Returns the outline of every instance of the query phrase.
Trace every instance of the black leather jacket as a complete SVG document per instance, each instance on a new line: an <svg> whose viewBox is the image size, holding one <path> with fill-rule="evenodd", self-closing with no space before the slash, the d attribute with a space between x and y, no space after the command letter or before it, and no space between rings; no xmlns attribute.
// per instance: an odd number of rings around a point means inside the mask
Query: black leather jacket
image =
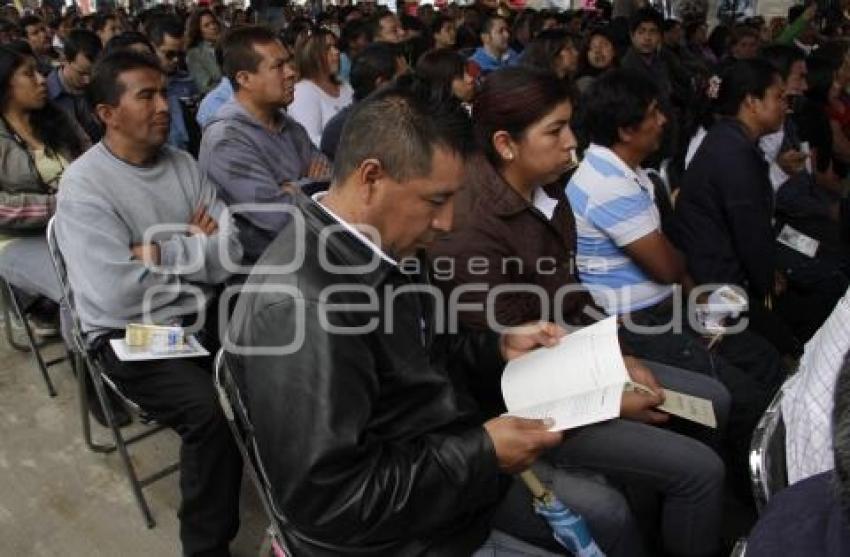
<svg viewBox="0 0 850 557"><path fill-rule="evenodd" d="M488 332L441 335L434 332L434 296L408 291L418 281L380 257L356 236L340 228L322 241L319 235L337 222L314 201L298 194L295 204L303 218L303 238L298 234L301 218L288 223L257 265L285 265L296 261L299 248L305 260L289 273L252 275L237 305L230 330L239 347L296 347L278 355L228 355L228 360L255 429L259 450L278 512L285 518L287 535L296 555L469 555L486 539L490 512L500 497L505 477L499 474L493 444L483 427L462 406L449 374L501 373L503 366L496 335ZM372 262L372 268L360 274L351 269ZM343 267L332 274L328 263ZM321 265L320 249L328 262ZM266 291L249 292L259 286Z"/></svg>

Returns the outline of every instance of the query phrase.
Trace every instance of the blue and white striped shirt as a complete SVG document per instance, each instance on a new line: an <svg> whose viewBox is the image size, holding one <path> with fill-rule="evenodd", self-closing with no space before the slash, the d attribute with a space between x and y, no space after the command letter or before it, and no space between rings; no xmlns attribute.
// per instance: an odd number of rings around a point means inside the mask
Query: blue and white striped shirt
<svg viewBox="0 0 850 557"><path fill-rule="evenodd" d="M597 303L609 314L622 314L652 306L669 297L673 291L673 286L656 283L621 249L660 228L660 217L655 204L652 182L642 169L632 170L610 149L592 144L588 149L582 162L565 189L575 217L577 233L577 263L580 280L589 290Z"/></svg>

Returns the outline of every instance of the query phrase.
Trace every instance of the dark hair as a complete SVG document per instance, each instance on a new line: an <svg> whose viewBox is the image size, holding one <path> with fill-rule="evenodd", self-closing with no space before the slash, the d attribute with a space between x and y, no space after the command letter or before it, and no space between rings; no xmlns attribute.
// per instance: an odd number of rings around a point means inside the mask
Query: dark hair
<svg viewBox="0 0 850 557"><path fill-rule="evenodd" d="M787 23L790 24L792 23L802 15L806 7L805 5L796 4L789 7L787 11Z"/></svg>
<svg viewBox="0 0 850 557"><path fill-rule="evenodd" d="M35 136L44 143L46 148L52 151L67 154L74 158L80 155L84 149L84 142L82 138L70 117L65 111L48 101L42 108L30 113L30 120ZM9 99L10 85L13 74L30 58L36 57L29 44L21 40L17 40L4 45L0 45L0 109L4 109Z"/></svg>
<svg viewBox="0 0 850 557"><path fill-rule="evenodd" d="M482 23L479 35L485 35L490 33L496 21L500 20L507 23L507 19L504 17L494 12L485 17Z"/></svg>
<svg viewBox="0 0 850 557"><path fill-rule="evenodd" d="M27 32L26 28L30 26L37 25L42 25L43 21L40 17L33 15L28 15L22 17L19 22L19 26L22 37L25 38L27 37Z"/></svg>
<svg viewBox="0 0 850 557"><path fill-rule="evenodd" d="M760 58L768 62L779 72L783 79L787 79L793 66L796 62L805 60L805 55L801 50L793 46L781 44L771 44L761 49L759 55Z"/></svg>
<svg viewBox="0 0 850 557"><path fill-rule="evenodd" d="M833 86L836 72L841 64L841 60L823 56L817 54L807 59L808 72L807 77L808 89L806 93L806 98L824 108L829 100L829 94L830 90Z"/></svg>
<svg viewBox="0 0 850 557"><path fill-rule="evenodd" d="M124 86L120 79L122 74L131 71L143 69L150 69L160 73L164 73L158 60L153 56L136 52L131 50L119 50L101 58L94 66L90 83L86 90L88 101L93 110L100 104L104 104L117 107L124 92Z"/></svg>
<svg viewBox="0 0 850 557"><path fill-rule="evenodd" d="M416 75L400 76L392 85L379 89L355 106L343 128L334 162L334 178L337 183L345 179L366 159L373 158L380 160L385 171L393 178L400 181L429 175L433 169L434 148L444 148L465 158L474 150L471 122L460 102L448 95L435 99L428 84Z"/></svg>
<svg viewBox="0 0 850 557"><path fill-rule="evenodd" d="M597 78L582 98L582 122L588 138L591 142L610 148L620 141L620 130L632 128L639 125L644 119L651 104L659 99L659 90L656 84L643 73L629 69L616 69L605 73Z"/></svg>
<svg viewBox="0 0 850 557"><path fill-rule="evenodd" d="M180 21L177 17L168 15L153 17L148 23L146 27L146 33L151 42L154 46L159 46L163 44L166 35L172 37L182 39L184 32L184 28Z"/></svg>
<svg viewBox="0 0 850 557"><path fill-rule="evenodd" d="M520 58L520 62L525 65L542 69L552 71L554 61L559 55L562 49L568 44L572 44L577 51L579 47L579 41L571 34L564 30L556 29L551 29L540 33L527 45Z"/></svg>
<svg viewBox="0 0 850 557"><path fill-rule="evenodd" d="M741 105L747 96L752 96L760 99L764 97L766 91L775 81L776 77L781 77L777 69L767 61L759 59L739 60L728 66L721 74L721 82L717 98L714 103L714 112L722 116L737 116Z"/></svg>
<svg viewBox="0 0 850 557"><path fill-rule="evenodd" d="M491 73L484 82L473 103L473 117L476 140L491 163L497 166L501 165L501 159L492 144L492 137L498 131L505 131L516 139L521 139L527 129L547 115L558 105L566 101L573 101L575 97L572 90L566 82L557 78L552 72L529 67L517 66Z"/></svg>
<svg viewBox="0 0 850 557"><path fill-rule="evenodd" d="M295 63L299 75L299 79L315 80L325 73L329 74L330 79L334 81L338 80L336 74L332 74L328 66L327 57L327 38L331 36L336 43L337 36L331 31L324 28L320 28L298 47L295 52Z"/></svg>
<svg viewBox="0 0 850 557"><path fill-rule="evenodd" d="M83 54L90 62L95 62L102 49L102 44L100 39L94 32L81 29L74 29L69 32L64 43L64 53L65 59L69 62L73 61L79 54Z"/></svg>
<svg viewBox="0 0 850 557"><path fill-rule="evenodd" d="M388 81L392 80L395 75L397 67L398 50L387 44L381 43L375 43L368 46L353 60L350 75L350 83L354 92L354 100L358 101L365 98L375 90L378 78Z"/></svg>
<svg viewBox="0 0 850 557"><path fill-rule="evenodd" d="M452 80L459 78L463 78L466 67L466 61L460 54L453 50L444 48L432 50L425 53L418 61L415 69L415 73L430 84L433 89L442 91L443 94L450 94L452 89Z"/></svg>
<svg viewBox="0 0 850 557"><path fill-rule="evenodd" d="M664 20L662 15L656 10L652 8L647 7L637 10L630 20L629 30L633 34L642 23L654 23L660 33L663 28Z"/></svg>
<svg viewBox="0 0 850 557"><path fill-rule="evenodd" d="M729 41L730 31L729 27L722 25L717 25L711 32L708 38L708 45L717 58L722 58L726 53Z"/></svg>
<svg viewBox="0 0 850 557"><path fill-rule="evenodd" d="M832 416L831 438L833 447L834 465L834 478L838 492L837 497L845 517L850 518L850 360L846 354L844 361L836 379L834 394L834 405Z"/></svg>
<svg viewBox="0 0 850 557"><path fill-rule="evenodd" d="M93 16L91 22L91 30L97 33L105 28L109 20L117 20L116 15L110 12L96 12Z"/></svg>
<svg viewBox="0 0 850 557"><path fill-rule="evenodd" d="M202 17L206 15L214 18L221 29L221 25L213 11L208 8L200 8L193 11L187 22L186 29L186 47L189 48L196 46L202 39L201 26Z"/></svg>
<svg viewBox="0 0 850 557"><path fill-rule="evenodd" d="M103 57L120 50L125 50L136 44L141 44L145 46L149 49L151 55L155 55L155 49L147 37L142 33L135 31L127 31L112 37L106 44L102 52Z"/></svg>
<svg viewBox="0 0 850 557"><path fill-rule="evenodd" d="M314 31L314 25L308 18L299 17L292 20L285 30L281 33L280 38L282 42L293 50L300 46L299 38L303 38L304 33L309 37Z"/></svg>
<svg viewBox="0 0 850 557"><path fill-rule="evenodd" d="M676 19L670 18L663 21L662 31L666 33L678 27L682 27L682 23Z"/></svg>
<svg viewBox="0 0 850 557"><path fill-rule="evenodd" d="M745 38L753 38L759 41L760 37L759 32L751 27L740 23L733 28L729 38L729 43L728 45L730 48L736 45Z"/></svg>
<svg viewBox="0 0 850 557"><path fill-rule="evenodd" d="M430 29L432 36L441 32L444 26L449 23L454 23L454 19L442 13L437 13L434 17L431 22Z"/></svg>
<svg viewBox="0 0 850 557"><path fill-rule="evenodd" d="M696 21L691 21L684 24L684 30L685 40L687 43L691 42L699 29L707 26L706 22L701 20L694 20Z"/></svg>
<svg viewBox="0 0 850 557"><path fill-rule="evenodd" d="M342 28L339 43L341 51L350 54L350 50L351 44L359 38L364 36L368 39L370 35L368 28L368 23L360 19L347 22Z"/></svg>
<svg viewBox="0 0 850 557"><path fill-rule="evenodd" d="M230 81L235 92L240 88L235 76L241 71L256 72L262 59L261 55L255 51L254 45L272 43L279 40L272 30L264 26L246 26L229 31L221 41L222 54L222 72Z"/></svg>

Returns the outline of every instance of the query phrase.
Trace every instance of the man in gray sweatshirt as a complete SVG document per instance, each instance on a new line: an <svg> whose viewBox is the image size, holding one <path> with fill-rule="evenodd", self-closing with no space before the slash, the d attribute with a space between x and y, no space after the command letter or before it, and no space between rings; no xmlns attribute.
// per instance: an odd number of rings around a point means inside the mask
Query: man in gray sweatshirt
<svg viewBox="0 0 850 557"><path fill-rule="evenodd" d="M222 106L204 130L199 157L199 164L203 177L215 185L221 197L228 205L247 204L262 204L265 208L233 207L233 214L239 225L246 266L254 263L289 220L292 199L289 188L299 188L316 181L329 181L331 167L329 161L313 144L302 126L282 111L293 101L296 74L293 67L291 54L270 29L257 26L237 29L226 36L222 45L224 74L233 84L234 98Z"/></svg>
<svg viewBox="0 0 850 557"><path fill-rule="evenodd" d="M199 340L212 352L218 344L214 323L216 293L243 253L226 208L209 184L203 183L190 155L166 145L170 125L165 76L154 58L125 50L108 56L96 64L89 92L96 114L106 127L103 139L68 167L62 178L56 213L56 231L84 332L94 353L121 391L159 422L174 428L182 438L180 532L184 556L229 556L228 544L237 533L241 459L217 400L211 376L212 363L209 358L126 362L118 360L107 340L123 336L126 324L145 321L160 324L200 322Z"/></svg>

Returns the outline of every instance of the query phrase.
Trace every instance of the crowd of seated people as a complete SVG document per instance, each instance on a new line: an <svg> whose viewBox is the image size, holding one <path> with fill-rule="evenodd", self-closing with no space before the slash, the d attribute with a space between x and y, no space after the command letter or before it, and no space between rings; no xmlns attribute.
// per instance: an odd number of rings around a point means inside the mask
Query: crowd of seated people
<svg viewBox="0 0 850 557"><path fill-rule="evenodd" d="M0 13L0 275L12 285L41 336L54 334L60 295L43 234L52 216L88 347L124 395L181 436L180 537L183 555L225 556L238 528L242 462L213 387L210 358L123 362L109 344L134 322L191 326L211 354L222 346L252 422L264 471L294 553L313 555L550 555L564 552L515 473L531 468L586 525L606 556L721 556L757 522L748 469L751 436L766 408L783 387L790 492L775 499L753 533L753 554L771 555L786 545L781 525L795 508L810 508L819 522L807 531L828 540L799 546L798 553L842 541L850 532L828 479L833 467L843 487L846 478L847 294L850 290L850 210L846 189L850 159L850 23L824 15L815 4L793 7L782 21L724 20L709 31L707 14L688 11L673 20L648 7L615 17L608 2L586 11L512 10L491 0L397 14L371 2L308 13L300 9L158 6L131 15L125 11ZM619 418L556 433L548 421L506 416L500 381L507 362L609 317L618 321L619 355L631 380L648 388L622 394ZM713 430L660 411L667 389L708 400L718 422ZM724 285L746 297L747 307L708 329L695 310Z"/></svg>

